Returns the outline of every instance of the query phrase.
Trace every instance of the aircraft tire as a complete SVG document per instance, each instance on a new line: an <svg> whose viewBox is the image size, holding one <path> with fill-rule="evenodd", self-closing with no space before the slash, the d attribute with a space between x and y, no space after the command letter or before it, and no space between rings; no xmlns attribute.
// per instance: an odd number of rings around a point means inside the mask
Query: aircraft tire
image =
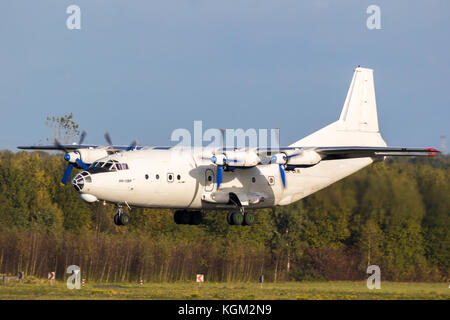
<svg viewBox="0 0 450 320"><path fill-rule="evenodd" d="M202 221L203 217L201 212L199 211L193 211L191 212L190 213L190 224L193 225L199 225Z"/></svg>
<svg viewBox="0 0 450 320"><path fill-rule="evenodd" d="M121 224L119 219L119 215L117 214L115 215L114 216L114 221L115 225L120 226Z"/></svg>
<svg viewBox="0 0 450 320"><path fill-rule="evenodd" d="M183 224L190 224L191 216L190 212L186 210L182 210L181 212L180 210L180 223Z"/></svg>
<svg viewBox="0 0 450 320"><path fill-rule="evenodd" d="M232 221L231 217L233 213L234 212L229 212L227 215L227 221L229 225L233 225L233 221Z"/></svg>
<svg viewBox="0 0 450 320"><path fill-rule="evenodd" d="M182 213L182 211L178 210L174 212L174 221L176 224L180 224L182 223L181 219Z"/></svg>
<svg viewBox="0 0 450 320"><path fill-rule="evenodd" d="M233 225L242 225L244 218L241 212L233 212L231 216L231 220L233 223Z"/></svg>
<svg viewBox="0 0 450 320"><path fill-rule="evenodd" d="M124 225L125 226L129 224L130 218L127 214L121 214L118 220L120 221L121 225Z"/></svg>
<svg viewBox="0 0 450 320"><path fill-rule="evenodd" d="M255 221L255 217L252 213L248 212L247 212L244 214L243 225L251 226L254 222Z"/></svg>

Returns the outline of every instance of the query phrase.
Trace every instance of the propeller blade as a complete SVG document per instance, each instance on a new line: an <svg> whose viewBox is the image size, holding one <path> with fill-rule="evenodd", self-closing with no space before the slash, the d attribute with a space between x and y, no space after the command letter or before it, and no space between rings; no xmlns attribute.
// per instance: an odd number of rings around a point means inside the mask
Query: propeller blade
<svg viewBox="0 0 450 320"><path fill-rule="evenodd" d="M69 153L69 151L64 148L59 141L55 138L54 145L60 150L62 150L66 152L67 153Z"/></svg>
<svg viewBox="0 0 450 320"><path fill-rule="evenodd" d="M283 188L286 188L286 183L285 168L284 164L279 164L280 174L283 186Z"/></svg>
<svg viewBox="0 0 450 320"><path fill-rule="evenodd" d="M106 131L104 135L105 139L110 147L111 145L112 147L112 141L110 136L108 132Z"/></svg>
<svg viewBox="0 0 450 320"><path fill-rule="evenodd" d="M78 165L81 169L86 170L88 167L89 169L89 165L88 165L81 160L79 159L77 159L75 160Z"/></svg>
<svg viewBox="0 0 450 320"><path fill-rule="evenodd" d="M138 142L136 141L138 140L134 140L129 146L127 149L127 151L133 150L137 145Z"/></svg>
<svg viewBox="0 0 450 320"><path fill-rule="evenodd" d="M61 185L66 185L67 182L70 177L70 176L72 172L73 166L70 162L68 165L68 166L64 172L64 173L63 177L61 181Z"/></svg>
<svg viewBox="0 0 450 320"><path fill-rule="evenodd" d="M84 129L80 136L79 143L77 144L81 145L83 142L87 134L87 131L85 130Z"/></svg>
<svg viewBox="0 0 450 320"><path fill-rule="evenodd" d="M222 165L218 165L217 168L217 190L219 190L223 179L223 167Z"/></svg>

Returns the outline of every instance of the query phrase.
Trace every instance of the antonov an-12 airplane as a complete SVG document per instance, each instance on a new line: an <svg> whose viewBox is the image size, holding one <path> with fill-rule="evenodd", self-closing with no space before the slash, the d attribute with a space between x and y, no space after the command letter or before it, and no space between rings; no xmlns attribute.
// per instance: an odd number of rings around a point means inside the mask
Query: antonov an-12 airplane
<svg viewBox="0 0 450 320"><path fill-rule="evenodd" d="M61 182L65 185L71 174L73 166L83 170L72 179L72 184L83 200L91 203L99 201L115 204L118 208L113 221L118 225L128 225L130 217L123 212L123 207L165 208L174 209L174 221L179 224L201 224L203 210L219 209L228 210L227 220L230 225L252 225L255 219L252 209L267 208L291 204L340 180L377 161L382 161L388 156L436 156L440 151L430 148L404 148L388 147L379 132L373 76L373 70L357 66L355 70L339 120L286 147L280 147L275 150L267 148L190 148L181 152L169 147L144 147L133 144L128 147L112 145L108 134L104 134L109 145L102 146L82 144L86 133L82 133L79 144L62 145L58 142L49 146L20 146L19 149L46 150L64 150L68 166Z"/></svg>

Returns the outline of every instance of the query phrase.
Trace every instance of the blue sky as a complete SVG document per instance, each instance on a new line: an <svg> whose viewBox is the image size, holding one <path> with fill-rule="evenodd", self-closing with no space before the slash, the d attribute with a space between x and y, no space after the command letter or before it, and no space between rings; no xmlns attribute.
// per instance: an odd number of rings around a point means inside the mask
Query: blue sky
<svg viewBox="0 0 450 320"><path fill-rule="evenodd" d="M16 145L33 144L51 135L44 118L54 115L59 116L72 112L80 126L88 131L87 143L104 143L103 132L109 131L115 144L127 144L134 139L145 145L169 145L171 132L177 128L193 129L193 120L203 120L203 128L281 128L281 143L286 145L338 119L354 69L358 65L374 69L380 129L389 146L440 147L439 135L446 134L450 140L449 124L450 114L450 1L279 1L253 0L241 1L187 0L183 1L49 0L32 1L2 0L0 4L0 106L1 110L0 149L15 149ZM66 7L76 3L81 9L81 30L68 30L66 26ZM366 26L367 6L375 4L381 8L381 30L369 30Z"/></svg>

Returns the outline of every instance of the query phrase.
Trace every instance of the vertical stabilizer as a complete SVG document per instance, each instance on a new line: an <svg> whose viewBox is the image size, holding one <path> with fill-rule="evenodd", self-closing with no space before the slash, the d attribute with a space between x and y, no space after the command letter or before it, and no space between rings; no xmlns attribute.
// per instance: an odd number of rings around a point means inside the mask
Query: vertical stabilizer
<svg viewBox="0 0 450 320"><path fill-rule="evenodd" d="M291 145L297 147L330 146L386 146L385 142L382 138L379 132L373 73L373 69L362 68L358 66L355 70L353 76L341 113L339 120L323 128L300 140Z"/></svg>
<svg viewBox="0 0 450 320"><path fill-rule="evenodd" d="M355 70L339 120L341 130L350 131L379 132L378 123L377 111L373 75L373 70L359 67L355 69Z"/></svg>

